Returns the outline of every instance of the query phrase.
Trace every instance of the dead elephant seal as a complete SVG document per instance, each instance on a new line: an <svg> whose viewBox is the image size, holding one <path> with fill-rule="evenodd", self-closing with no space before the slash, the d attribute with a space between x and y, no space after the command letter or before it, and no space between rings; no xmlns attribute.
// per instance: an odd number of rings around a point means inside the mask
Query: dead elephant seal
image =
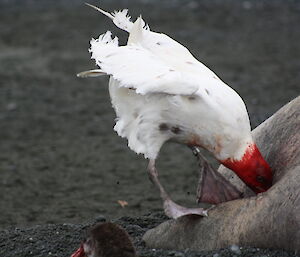
<svg viewBox="0 0 300 257"><path fill-rule="evenodd" d="M298 97L283 107L271 117L254 130L253 134L257 144L274 172L274 185L266 192L258 195L223 203L211 210L208 217L201 217L193 215L185 216L175 220L170 220L147 232L143 238L148 247L158 248L179 249L212 250L227 247L234 244L242 246L251 246L265 248L282 248L288 250L300 250L300 134L300 97ZM220 167L220 171L245 193L248 197L250 193L239 181L226 171L224 167Z"/></svg>

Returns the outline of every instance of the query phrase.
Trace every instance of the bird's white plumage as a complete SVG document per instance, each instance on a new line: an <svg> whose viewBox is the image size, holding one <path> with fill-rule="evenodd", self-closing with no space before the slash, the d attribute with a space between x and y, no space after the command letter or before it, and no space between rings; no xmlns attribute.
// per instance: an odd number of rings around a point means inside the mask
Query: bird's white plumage
<svg viewBox="0 0 300 257"><path fill-rule="evenodd" d="M111 18L118 27L129 32L128 44L124 46L119 46L117 37L112 38L111 32L107 32L96 39L91 40L91 49L92 57L103 72L111 76L109 84L110 96L117 115L115 129L120 136L127 138L129 147L136 152L144 154L146 158L155 159L161 147L166 141L171 140L187 144L193 144L204 147L211 152L220 160L231 158L237 159L241 158L248 144L252 143L248 115L244 103L238 94L217 77L213 72L200 62L196 60L186 48L166 35L152 32L142 19L138 18L135 23L131 22L126 10L110 14L101 10L106 15Z"/></svg>
<svg viewBox="0 0 300 257"><path fill-rule="evenodd" d="M118 42L117 38L112 39L110 31L105 33L96 40L91 40L91 46L92 58L94 58L103 71L112 76L117 80L120 81L122 87L135 88L137 94L161 93L191 95L197 92L200 84L197 83L195 74L191 73L184 73L174 68L174 67L161 59L161 58L139 44L132 44L125 46L118 46L117 43ZM203 78L209 81L206 77Z"/></svg>

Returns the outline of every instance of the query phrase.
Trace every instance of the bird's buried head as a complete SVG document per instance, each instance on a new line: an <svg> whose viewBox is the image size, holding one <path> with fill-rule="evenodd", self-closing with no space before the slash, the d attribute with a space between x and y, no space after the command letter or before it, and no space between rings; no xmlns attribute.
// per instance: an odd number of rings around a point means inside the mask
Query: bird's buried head
<svg viewBox="0 0 300 257"><path fill-rule="evenodd" d="M241 160L237 160L227 159L221 162L223 165L232 170L245 182L247 186L251 188L255 193L260 193L268 190L272 186L272 182L273 176L272 171L269 165L262 156L256 145L252 144L253 145L249 145L246 151Z"/></svg>

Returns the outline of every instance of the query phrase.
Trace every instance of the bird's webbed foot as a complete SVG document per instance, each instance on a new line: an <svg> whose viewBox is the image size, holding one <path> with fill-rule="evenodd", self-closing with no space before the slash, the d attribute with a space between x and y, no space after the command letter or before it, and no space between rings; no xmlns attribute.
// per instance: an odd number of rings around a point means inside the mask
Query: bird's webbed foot
<svg viewBox="0 0 300 257"><path fill-rule="evenodd" d="M243 197L243 194L232 184L224 177L211 166L205 158L200 152L198 148L195 147L192 149L194 154L198 160L200 177L199 179L197 191L197 199L199 203L201 202L206 203L215 204L241 198Z"/></svg>
<svg viewBox="0 0 300 257"><path fill-rule="evenodd" d="M150 160L149 163L148 167L148 171L149 177L153 184L156 185L160 192L160 195L163 201L164 211L167 216L175 219L185 215L193 214L203 216L208 216L208 210L206 210L202 208L187 208L177 204L173 201L164 189L160 182L158 178L158 173L155 166L155 160Z"/></svg>

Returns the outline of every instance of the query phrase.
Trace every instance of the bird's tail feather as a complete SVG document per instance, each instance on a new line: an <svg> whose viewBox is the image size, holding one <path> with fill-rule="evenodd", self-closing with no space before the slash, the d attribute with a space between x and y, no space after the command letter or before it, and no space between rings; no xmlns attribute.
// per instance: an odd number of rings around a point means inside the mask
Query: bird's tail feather
<svg viewBox="0 0 300 257"><path fill-rule="evenodd" d="M95 70L90 70L81 72L77 74L77 77L83 78L90 77L96 77L106 75L108 74L106 73L100 69L93 69Z"/></svg>
<svg viewBox="0 0 300 257"><path fill-rule="evenodd" d="M140 16L134 23L131 30L129 34L128 43L128 44L133 43L137 43L142 40L144 28L144 22Z"/></svg>
<svg viewBox="0 0 300 257"><path fill-rule="evenodd" d="M130 32L133 25L133 24L130 19L132 18L128 15L128 9L124 9L120 11L115 11L114 13L110 13L103 10L95 6L88 3L85 4L95 9L111 19L115 25L119 28L128 32Z"/></svg>

